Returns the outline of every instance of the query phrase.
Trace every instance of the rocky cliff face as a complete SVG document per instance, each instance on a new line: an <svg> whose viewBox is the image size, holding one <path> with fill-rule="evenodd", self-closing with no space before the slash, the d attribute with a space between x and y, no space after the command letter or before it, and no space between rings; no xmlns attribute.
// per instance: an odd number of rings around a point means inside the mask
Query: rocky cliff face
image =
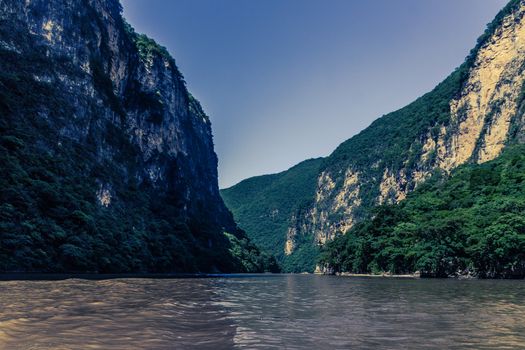
<svg viewBox="0 0 525 350"><path fill-rule="evenodd" d="M467 76L462 78L461 86L448 102L448 115L446 119L437 121L419 130L416 138L411 142L401 146L408 148L407 157L396 160L398 165L389 164L379 157L376 164L365 167L350 162L343 173L339 167L328 167L319 175L317 193L311 213L311 220L317 242L322 244L327 240L333 239L337 232L345 233L359 217L357 213L364 203L368 205L373 204L396 203L406 198L407 193L411 191L437 169L448 172L460 165L470 162L482 163L496 158L508 142L513 140L523 127L522 119L523 115L519 110L522 99L525 63L525 22L523 18L525 11L525 2L514 2L511 11L503 16L495 28L469 58L468 67L463 67ZM378 191L369 202L364 202L360 192L363 184L359 177L369 179L366 187L376 187ZM329 219L335 213L340 214L338 219ZM514 128L511 135L511 123Z"/></svg>
<svg viewBox="0 0 525 350"><path fill-rule="evenodd" d="M225 211L218 196L217 181L217 160L213 147L210 122L198 103L187 91L184 81L173 60L164 50L146 38L137 38L122 21L119 3L115 1L35 1L1 1L2 19L7 29L15 27L20 31L27 31L29 41L24 48L16 38L4 38L3 46L10 48L14 55L32 56L35 45L41 47L52 66L34 75L35 80L53 85L63 93L72 104L71 121L57 127L61 136L81 142L107 134L112 127L122 129L129 138L130 146L135 147L140 165L131 171L123 165L121 170L127 178L135 178L138 182L149 181L155 187L164 188L168 186L177 187L184 195L186 210L193 210L199 203L190 199L210 204L220 211ZM121 165L114 159L122 150L108 137L102 137L97 144L97 158L102 162L106 161ZM101 193L105 193L106 206L110 204L112 196L111 183L101 183ZM43 111L40 116L54 123L53 111Z"/></svg>
<svg viewBox="0 0 525 350"><path fill-rule="evenodd" d="M369 209L379 204L399 202L436 171L448 172L463 164L470 162L482 163L496 158L507 144L523 141L523 84L525 76L525 2L512 0L489 26L463 65L433 90L405 108L380 118L364 131L340 145L321 165L317 177L317 186L308 210L300 215L293 214L290 219L285 242L281 248L286 256L293 255L300 237L313 237L314 244L323 244L340 234L344 234L367 215ZM231 207L235 215L237 208Z"/></svg>
<svg viewBox="0 0 525 350"><path fill-rule="evenodd" d="M42 258L51 265L67 269L67 260L73 270L155 270L236 269L228 249L228 238L221 232L228 231L244 239L219 195L217 181L217 158L214 152L210 122L199 104L187 90L182 76L168 52L149 38L138 34L123 20L119 0L0 0L0 40L2 80L2 136L16 139L22 147L6 147L11 156L2 160L6 164L16 159L20 170L26 173L31 166L47 168L44 158L51 157L59 163L60 170L38 180L52 182L53 195L66 211L58 218L52 218L41 208L32 213L17 208L7 190L13 188L19 179L12 179L3 185L3 203L15 209L18 225L53 225L67 232L68 212L78 211L93 220L94 226L80 242L66 232L65 237L47 239L45 229L28 246L41 251ZM122 237L112 236L109 246L116 247L125 241L133 245L118 264L110 259L102 263L90 244L97 242L100 216L108 216L120 225ZM7 256L10 249L22 249L22 243L6 246L5 269L46 269L45 264L21 262ZM60 203L69 190L77 196L79 189L63 188L74 176L86 192L78 197L87 204ZM221 252L201 263L193 263L202 256L217 250ZM35 158L28 165L21 152ZM138 250L145 258L134 256L132 250ZM82 255L85 262L80 262L73 255ZM7 225L2 232L16 229ZM27 193L28 197L38 197L37 193ZM36 180L29 172L27 181ZM31 187L19 187L23 193ZM168 207L170 212L159 216ZM160 246L154 249L149 243Z"/></svg>

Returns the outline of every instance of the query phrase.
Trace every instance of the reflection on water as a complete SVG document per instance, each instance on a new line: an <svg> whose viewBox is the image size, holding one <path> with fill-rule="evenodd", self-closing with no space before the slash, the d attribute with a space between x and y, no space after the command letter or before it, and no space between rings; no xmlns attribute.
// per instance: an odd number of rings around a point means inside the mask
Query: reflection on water
<svg viewBox="0 0 525 350"><path fill-rule="evenodd" d="M486 281L420 280L336 277L304 275L257 276L207 279L121 279L94 281L74 279L59 281L20 281L0 282L0 349L7 349L224 349L232 348L291 349L302 348L319 349L525 349L525 281Z"/></svg>

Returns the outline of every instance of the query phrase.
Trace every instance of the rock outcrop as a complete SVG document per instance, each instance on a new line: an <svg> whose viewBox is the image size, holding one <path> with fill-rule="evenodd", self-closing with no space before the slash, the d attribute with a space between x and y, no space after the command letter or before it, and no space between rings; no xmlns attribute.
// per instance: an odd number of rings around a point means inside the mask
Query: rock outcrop
<svg viewBox="0 0 525 350"><path fill-rule="evenodd" d="M431 92L402 109L382 117L360 133L342 144L322 162L317 173L317 185L307 210L301 208L302 215L292 212L288 220L288 231L281 233L286 236L286 243L279 249L286 254L275 254L285 260L294 256L294 251L301 247L296 243L304 237L311 237L309 244L323 244L340 234L344 234L358 222L370 214L370 209L377 205L399 202L435 172L449 172L463 164L471 162L482 163L496 158L508 143L523 142L524 127L523 112L525 70L525 0L512 0L500 13L487 29L463 64ZM242 224L245 220L233 202L230 208ZM222 193L228 204L230 194L235 191L234 187ZM253 238L261 233L247 231Z"/></svg>
<svg viewBox="0 0 525 350"><path fill-rule="evenodd" d="M122 7L117 0L0 0L0 48L2 137L19 139L23 148L2 150L12 152L1 160L6 173L8 166L19 167L26 184L17 188L18 179L7 179L2 188L2 204L14 209L15 217L3 218L6 223L0 230L5 242L0 246L2 270L184 271L205 270L244 270L230 251L230 244L224 232L234 233L241 240L245 238L220 198L217 181L217 158L214 152L210 121L197 101L188 91L174 60L164 48L145 36L136 33L121 16ZM71 197L68 203L60 198L48 205L60 207L61 215L55 217L39 206L39 190L30 188L35 180L47 182L54 197ZM39 236L24 243L6 237L26 235L21 228L25 224L35 226ZM93 225L91 229L80 228L76 237L73 231L81 224L70 223L70 212L75 212ZM15 196L27 196L27 208L17 208ZM46 176L32 176L30 170L36 167L48 172ZM50 239L46 226L64 233ZM101 239L105 243L102 252L94 252ZM14 252L28 251L17 258ZM49 161L59 162L53 170ZM99 232L106 227L110 232Z"/></svg>

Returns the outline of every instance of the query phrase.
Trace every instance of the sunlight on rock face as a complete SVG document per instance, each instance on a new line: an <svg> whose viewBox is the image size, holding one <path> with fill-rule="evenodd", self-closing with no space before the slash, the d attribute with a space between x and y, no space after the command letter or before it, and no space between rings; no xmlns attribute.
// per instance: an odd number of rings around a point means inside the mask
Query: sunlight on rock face
<svg viewBox="0 0 525 350"><path fill-rule="evenodd" d="M394 204L405 199L407 195L428 178L434 170L441 169L448 173L457 167L470 161L481 163L494 159L500 154L508 140L510 126L513 118L519 114L518 110L525 73L525 22L523 18L525 11L525 5L523 2L515 11L507 15L503 21L477 53L464 84L456 97L449 101L450 112L448 125L436 124L430 129L422 130L423 134L410 145L411 152L416 152L415 163L406 159L396 171L390 165L384 166L381 178L370 178L369 169L347 169L343 176L326 169L319 175L316 196L310 212L310 221L297 226L292 218L292 228L288 230L285 251L288 256L297 248L292 237L313 231L316 243L322 244L334 238L337 232L345 233L355 225L355 214L362 206L361 196L364 179L378 188L375 204ZM381 164L377 161L370 169L377 169ZM306 228L307 232L297 231L301 226Z"/></svg>
<svg viewBox="0 0 525 350"><path fill-rule="evenodd" d="M506 17L501 27L496 30L486 45L480 49L466 84L459 99L450 101L452 122L457 125L457 131L453 130L447 131L451 137L450 149L445 149L441 147L438 151L440 158L439 167L448 171L466 162L473 156L477 158L479 162L485 162L493 159L499 155L506 142L511 119L517 112L517 102L525 76L523 66L525 62L525 24L522 18L525 7L523 3L519 11ZM478 155L475 148L480 145Z"/></svg>
<svg viewBox="0 0 525 350"><path fill-rule="evenodd" d="M97 198L101 206L107 207L110 205L112 197L110 192L109 189L105 188L101 188L97 193Z"/></svg>

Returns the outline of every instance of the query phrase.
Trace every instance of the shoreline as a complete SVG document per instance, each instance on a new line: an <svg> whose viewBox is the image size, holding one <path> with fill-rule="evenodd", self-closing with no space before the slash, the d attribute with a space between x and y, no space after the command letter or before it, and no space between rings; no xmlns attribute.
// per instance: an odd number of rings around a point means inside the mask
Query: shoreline
<svg viewBox="0 0 525 350"><path fill-rule="evenodd" d="M421 278L421 274L420 273L408 274L391 274L387 273L375 274L364 274L354 273L342 272L340 273L336 273L335 276L346 277L362 277L383 278L408 278L417 279Z"/></svg>
<svg viewBox="0 0 525 350"><path fill-rule="evenodd" d="M120 279L128 279L132 278L141 279L182 279L215 278L236 278L261 277L278 276L283 274L271 273L119 273L112 273L108 274L100 273L41 273L8 272L4 273L0 273L0 281L58 281L70 279L97 280Z"/></svg>
<svg viewBox="0 0 525 350"><path fill-rule="evenodd" d="M298 273L120 273L113 273L109 274L99 273L41 273L35 272L31 273L19 272L5 272L0 274L0 282L17 281L59 281L71 279L92 280L129 279L194 279L217 278L250 278L273 277L279 277L289 275L305 275L328 276L344 277L363 278L420 279L444 279L467 280L524 280L524 277L504 278L482 278L471 276L449 276L445 277L423 276L419 273L409 274L392 274L388 273L374 274L365 274L344 272L332 273L321 273L317 272L311 273L306 272Z"/></svg>

